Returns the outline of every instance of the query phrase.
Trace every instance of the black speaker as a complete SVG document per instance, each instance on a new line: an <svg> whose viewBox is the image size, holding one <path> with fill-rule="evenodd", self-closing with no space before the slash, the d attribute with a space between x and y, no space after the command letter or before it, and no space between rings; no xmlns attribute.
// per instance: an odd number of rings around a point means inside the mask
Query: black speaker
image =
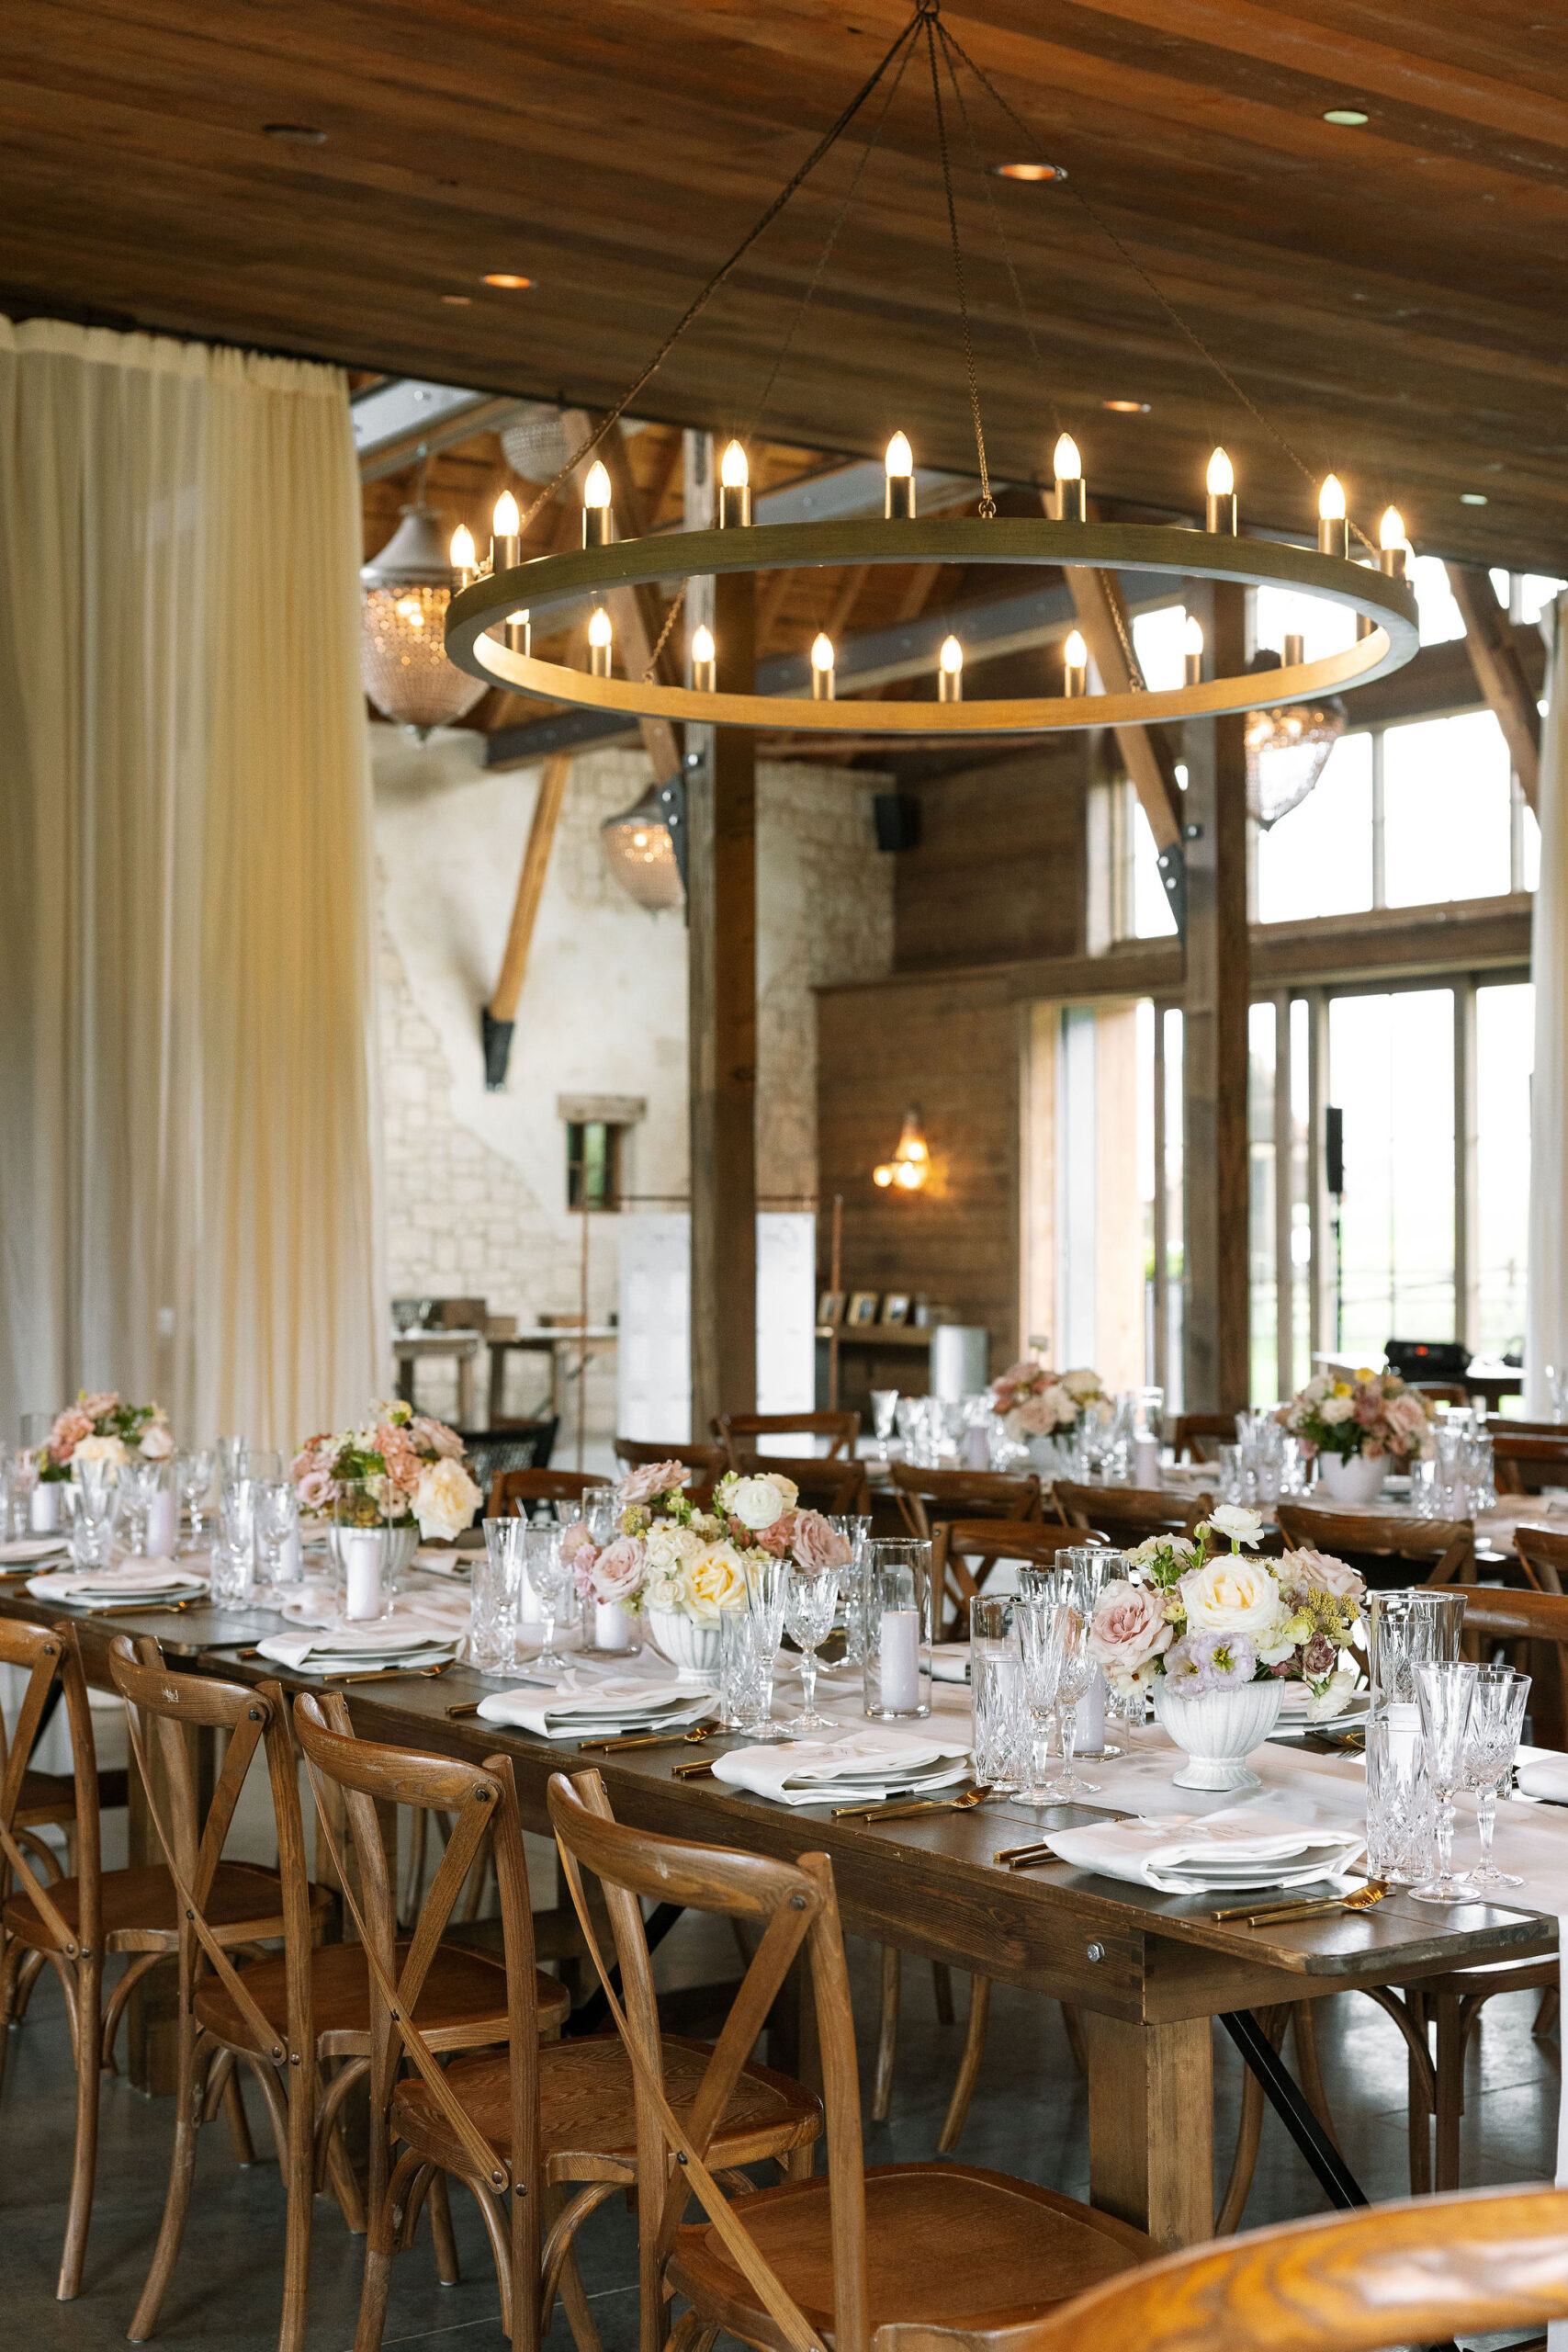
<svg viewBox="0 0 1568 2352"><path fill-rule="evenodd" d="M1325 1106L1325 1179L1327 1191L1336 1197L1343 1196L1344 1188L1343 1113L1341 1107Z"/></svg>
<svg viewBox="0 0 1568 2352"><path fill-rule="evenodd" d="M891 793L874 796L874 809L876 841L879 851L891 854L912 849L919 845L920 805L917 797L908 794Z"/></svg>

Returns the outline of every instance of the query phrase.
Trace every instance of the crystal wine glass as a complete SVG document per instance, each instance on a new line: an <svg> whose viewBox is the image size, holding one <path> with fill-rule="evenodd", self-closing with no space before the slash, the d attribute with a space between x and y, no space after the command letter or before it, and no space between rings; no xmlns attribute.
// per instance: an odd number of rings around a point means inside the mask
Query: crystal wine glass
<svg viewBox="0 0 1568 2352"><path fill-rule="evenodd" d="M203 1510L211 1487L215 1459L214 1449L205 1449L181 1451L176 1458L176 1476L181 1497L189 1516L193 1543L198 1543L203 1528Z"/></svg>
<svg viewBox="0 0 1568 2352"><path fill-rule="evenodd" d="M119 1471L115 1463L95 1460L73 1464L73 1481L78 1491L78 1510L87 1531L85 1540L93 1565L107 1566L107 1535L118 1492Z"/></svg>
<svg viewBox="0 0 1568 2352"><path fill-rule="evenodd" d="M899 1392L896 1389L872 1389L870 1393L875 1438L880 1460L886 1463L889 1457L889 1447L895 1423L895 1416L899 1401Z"/></svg>
<svg viewBox="0 0 1568 2352"><path fill-rule="evenodd" d="M524 1527L523 1540L525 1572L542 1608L543 1645L533 1664L549 1669L565 1671L570 1662L554 1648L555 1628L568 1577L568 1564L561 1555L559 1527Z"/></svg>
<svg viewBox="0 0 1568 2352"><path fill-rule="evenodd" d="M1464 1786L1478 1792L1477 1818L1480 1860L1469 1875L1472 1886L1517 1886L1525 1883L1518 1874L1503 1871L1492 1861L1497 1797L1510 1772L1517 1754L1531 1679L1505 1668L1483 1668L1478 1673L1465 1749Z"/></svg>
<svg viewBox="0 0 1568 2352"><path fill-rule="evenodd" d="M1474 1899L1469 1881L1455 1877L1450 1867L1455 1815L1454 1794L1464 1780L1468 1737L1479 1668L1471 1663L1457 1662L1417 1666L1414 1678L1430 1780L1438 1803L1436 1831L1438 1867L1436 1877L1411 1890L1415 1898L1436 1903L1461 1903Z"/></svg>
<svg viewBox="0 0 1568 2352"><path fill-rule="evenodd" d="M1021 1587L1013 1605L1013 1621L1020 1637L1024 1672L1025 1694L1032 1723L1029 1784L1019 1792L1023 1802L1043 1804L1054 1802L1046 1774L1051 1723L1055 1712L1061 1665L1061 1617L1046 1579L1040 1579L1031 1590Z"/></svg>
<svg viewBox="0 0 1568 2352"><path fill-rule="evenodd" d="M831 1721L816 1708L815 1694L818 1671L817 1649L831 1630L838 1601L839 1576L835 1569L807 1570L797 1566L788 1577L784 1595L784 1624L800 1650L803 1695L802 1712L784 1727L792 1736L833 1727Z"/></svg>
<svg viewBox="0 0 1568 2352"><path fill-rule="evenodd" d="M768 1739L774 1736L771 1714L773 1678L783 1634L789 1566L784 1561L771 1559L747 1563L748 1608L753 1625L753 1641L758 1671L765 1671L770 1697L767 1707L762 1708L755 1720L742 1726L743 1736Z"/></svg>

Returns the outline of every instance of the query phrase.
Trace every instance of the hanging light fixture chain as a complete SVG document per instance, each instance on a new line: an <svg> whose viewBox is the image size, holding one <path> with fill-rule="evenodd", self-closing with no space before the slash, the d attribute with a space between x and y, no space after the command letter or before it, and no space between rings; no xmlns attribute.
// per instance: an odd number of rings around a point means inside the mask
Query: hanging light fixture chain
<svg viewBox="0 0 1568 2352"><path fill-rule="evenodd" d="M962 254L946 134L936 47L938 0L919 0L919 19L923 25L928 52L941 162L961 322L968 390L974 424L981 485L980 514L984 519L994 518L997 509L990 489Z"/></svg>
<svg viewBox="0 0 1568 2352"><path fill-rule="evenodd" d="M580 465L592 454L659 369L672 348L843 133L878 84L915 27L911 24L904 28L804 162L735 249L702 288L637 377L532 503L522 522L521 535L525 535L536 516Z"/></svg>
<svg viewBox="0 0 1568 2352"><path fill-rule="evenodd" d="M671 631L684 605L689 583L683 582L669 607L658 639L652 649L647 664L642 673L642 684L651 684L655 682L660 661Z"/></svg>

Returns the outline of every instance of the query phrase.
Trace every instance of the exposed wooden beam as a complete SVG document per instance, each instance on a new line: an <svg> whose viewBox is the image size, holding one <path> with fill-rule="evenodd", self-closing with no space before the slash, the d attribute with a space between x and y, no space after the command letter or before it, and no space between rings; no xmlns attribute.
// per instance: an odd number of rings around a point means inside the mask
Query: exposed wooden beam
<svg viewBox="0 0 1568 2352"><path fill-rule="evenodd" d="M513 1023L526 973L532 934L546 881L550 855L571 763L570 752L549 755L544 762L501 969L482 1022L487 1085L493 1089L504 1082Z"/></svg>
<svg viewBox="0 0 1568 2352"><path fill-rule="evenodd" d="M1088 646L1107 692L1121 693L1141 689L1145 683L1133 647L1131 626L1116 573L1090 567L1068 566L1065 574ZM1182 795L1175 776L1176 756L1164 728L1134 725L1115 728L1116 741L1160 852L1180 846Z"/></svg>
<svg viewBox="0 0 1568 2352"><path fill-rule="evenodd" d="M651 660L654 640L637 589L622 588L607 590L604 599L626 675L639 678ZM606 436L599 450L609 471L623 536L640 536L641 506L626 459L625 443L617 424ZM662 718L643 718L637 722L643 747L653 767L655 781L666 782L681 769L680 747L672 724ZM561 419L569 442L575 447L587 440L595 423L584 411L567 410ZM591 459L574 470L573 484L579 500Z"/></svg>
<svg viewBox="0 0 1568 2352"><path fill-rule="evenodd" d="M1531 809L1537 808L1540 733L1540 711L1518 655L1507 613L1497 598L1488 572L1451 563L1446 568L1452 593L1464 622L1467 646L1477 681L1502 729L1522 792Z"/></svg>

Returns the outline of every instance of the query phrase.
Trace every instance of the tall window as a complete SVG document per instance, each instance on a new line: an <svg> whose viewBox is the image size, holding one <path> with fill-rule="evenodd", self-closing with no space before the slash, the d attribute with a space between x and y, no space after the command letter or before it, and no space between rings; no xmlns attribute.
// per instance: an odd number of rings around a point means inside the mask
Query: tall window
<svg viewBox="0 0 1568 2352"><path fill-rule="evenodd" d="M593 1122L567 1122L567 1190L569 1209L614 1210L619 1207L621 1186L621 1149L624 1128L615 1123Z"/></svg>
<svg viewBox="0 0 1568 2352"><path fill-rule="evenodd" d="M1337 1204L1333 1266L1334 1334L1325 1344L1377 1363L1388 1338L1451 1340L1456 1336L1454 1179L1454 991L1449 988L1331 998L1328 1028L1328 1099L1343 1114L1344 1193Z"/></svg>

